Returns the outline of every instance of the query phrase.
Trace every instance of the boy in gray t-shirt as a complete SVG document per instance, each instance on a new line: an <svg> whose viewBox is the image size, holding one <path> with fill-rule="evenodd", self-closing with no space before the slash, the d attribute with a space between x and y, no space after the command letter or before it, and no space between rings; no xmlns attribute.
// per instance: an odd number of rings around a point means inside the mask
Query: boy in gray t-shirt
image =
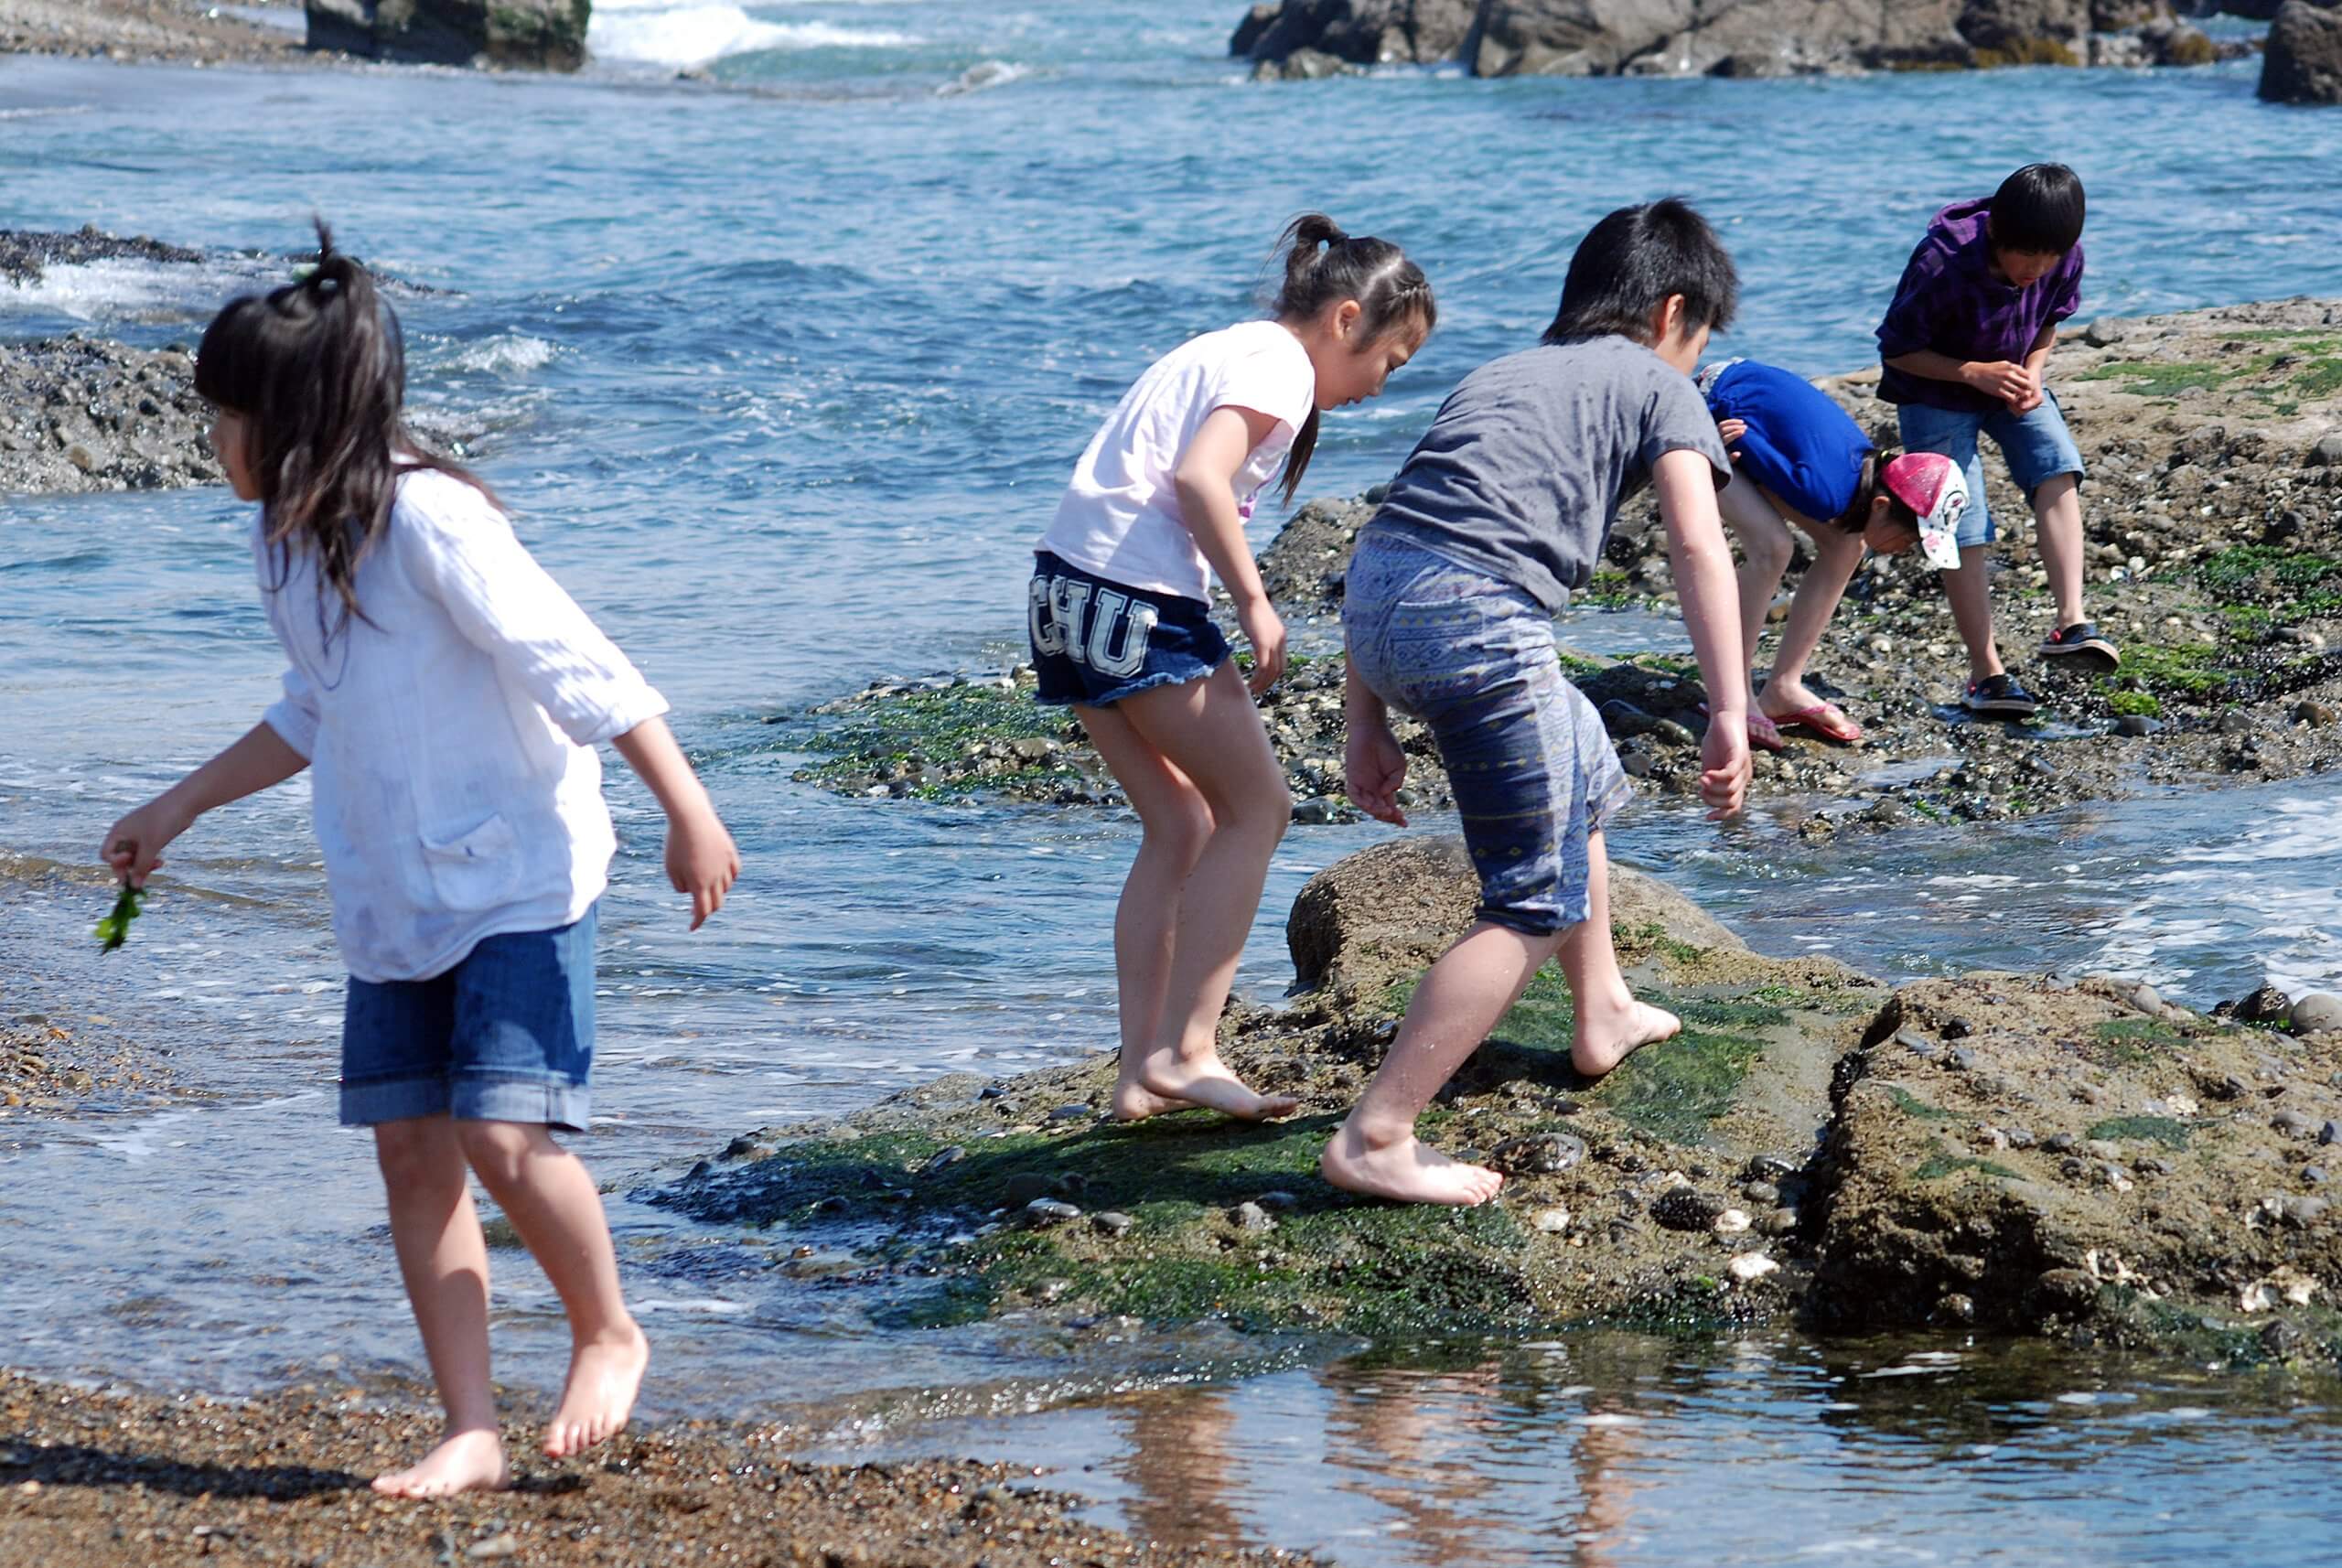
<svg viewBox="0 0 2342 1568"><path fill-rule="evenodd" d="M1714 423L1690 378L1713 328L1730 322L1737 281L1723 245L1697 212L1671 199L1611 213L1578 246L1544 345L1481 366L1451 394L1359 540L1347 576L1344 618L1348 651L1347 769L1350 799L1373 817L1404 826L1396 799L1406 764L1386 716L1394 706L1426 723L1446 767L1483 893L1476 924L1425 975L1382 1067L1320 1160L1334 1186L1395 1199L1474 1206L1493 1197L1503 1180L1496 1171L1457 1162L1415 1140L1414 1122L1550 957L1558 954L1575 1004L1573 1064L1590 1078L1607 1072L1635 1048L1675 1035L1681 1021L1632 997L1618 967L1610 933L1603 828L1629 793L1614 749L1588 702L1560 672L1551 618L1590 576L1624 496L1655 483L1679 594L1714 711L1703 745L1702 795L1717 818L1739 810L1749 776L1735 577L1715 498L1732 470Z"/></svg>

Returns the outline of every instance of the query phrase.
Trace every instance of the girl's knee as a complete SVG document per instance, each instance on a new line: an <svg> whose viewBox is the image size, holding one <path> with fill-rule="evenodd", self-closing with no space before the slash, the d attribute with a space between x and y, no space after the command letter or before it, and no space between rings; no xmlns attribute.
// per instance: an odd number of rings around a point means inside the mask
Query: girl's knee
<svg viewBox="0 0 2342 1568"><path fill-rule="evenodd" d="M434 1117L378 1123L373 1128L379 1166L387 1183L402 1187L414 1187L451 1176L462 1180L462 1155L446 1117Z"/></svg>
<svg viewBox="0 0 2342 1568"><path fill-rule="evenodd" d="M491 1188L519 1180L528 1161L551 1143L542 1126L493 1121L465 1121L455 1123L457 1138L467 1164Z"/></svg>

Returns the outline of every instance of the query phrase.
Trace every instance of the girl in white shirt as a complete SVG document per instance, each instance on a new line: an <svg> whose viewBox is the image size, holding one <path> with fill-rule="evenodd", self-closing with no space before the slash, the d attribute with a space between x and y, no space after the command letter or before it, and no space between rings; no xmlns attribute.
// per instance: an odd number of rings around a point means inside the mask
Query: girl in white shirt
<svg viewBox="0 0 2342 1568"><path fill-rule="evenodd" d="M665 865L674 887L692 896L693 929L720 906L739 868L733 843L661 716L668 705L528 554L480 481L417 447L403 425L403 366L398 321L361 265L337 251L321 223L318 263L302 282L231 302L204 334L196 385L218 413L210 435L238 498L261 503L252 542L263 600L289 661L282 698L243 738L112 827L101 853L120 875L142 886L166 846L208 811L309 770L339 946L351 972L344 1032L340 1120L373 1128L400 1266L447 1418L444 1441L416 1465L376 1478L377 1491L418 1498L510 1486L489 1375L485 1245L466 1176L477 1174L556 1287L573 1328L573 1362L543 1448L555 1458L576 1453L624 1427L648 1359L648 1344L623 1302L604 1209L592 1176L549 1133L585 1127L592 1039L594 913L615 843L594 746L607 740L651 787L670 822Z"/></svg>
<svg viewBox="0 0 2342 1568"><path fill-rule="evenodd" d="M1029 628L1040 702L1071 706L1143 822L1142 843L1121 897L1114 927L1122 1049L1112 1113L1124 1120L1200 1106L1254 1120L1290 1112L1294 1100L1253 1093L1219 1061L1215 1031L1275 847L1291 817L1291 795L1252 701L1275 682L1285 664L1285 631L1263 588L1243 532L1256 496L1283 465L1284 499L1290 504L1316 445L1321 411L1370 398L1421 347L1436 321L1435 303L1423 271L1389 241L1346 235L1329 218L1310 213L1288 228L1274 316L1196 338L1149 368L1092 439L1038 548L1028 596ZM1248 689L1208 610L1209 580L1217 572L1256 660Z"/></svg>

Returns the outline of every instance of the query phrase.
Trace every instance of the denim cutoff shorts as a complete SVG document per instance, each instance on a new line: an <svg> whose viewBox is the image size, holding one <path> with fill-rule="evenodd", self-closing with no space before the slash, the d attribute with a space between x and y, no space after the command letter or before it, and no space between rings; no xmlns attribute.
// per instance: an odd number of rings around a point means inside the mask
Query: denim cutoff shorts
<svg viewBox="0 0 2342 1568"><path fill-rule="evenodd" d="M1213 621L1206 602L1134 587L1103 579L1066 563L1051 552L1039 551L1028 589L1028 628L1037 700L1045 704L1104 706L1152 687L1189 682L1209 675L1230 657L1230 645Z"/></svg>
<svg viewBox="0 0 2342 1568"><path fill-rule="evenodd" d="M595 909L580 920L555 929L490 935L450 971L424 981L373 983L350 978L346 1005L339 1102L339 1122L352 1127L429 1116L539 1124L584 1132L590 1114L588 1079L593 1047Z"/></svg>
<svg viewBox="0 0 2342 1568"><path fill-rule="evenodd" d="M1361 537L1348 572L1343 616L1352 672L1391 706L1427 724L1450 779L1467 846L1482 884L1477 918L1534 936L1551 935L1588 918L1589 834L1601 831L1632 794L1605 727L1587 699L1561 673L1551 617L1526 590L1371 529Z"/></svg>
<svg viewBox="0 0 2342 1568"><path fill-rule="evenodd" d="M1968 484L1969 502L1960 521L1956 542L1962 549L1990 543L1998 534L1987 505L1979 435L1990 435L1998 446L2021 492L2030 500L2043 483L2063 473L2086 478L2086 467L2054 394L2046 392L2043 403L2022 417L1999 405L1990 412L1960 411L1908 403L1899 405L1899 432L1906 451L1945 454L1962 467Z"/></svg>

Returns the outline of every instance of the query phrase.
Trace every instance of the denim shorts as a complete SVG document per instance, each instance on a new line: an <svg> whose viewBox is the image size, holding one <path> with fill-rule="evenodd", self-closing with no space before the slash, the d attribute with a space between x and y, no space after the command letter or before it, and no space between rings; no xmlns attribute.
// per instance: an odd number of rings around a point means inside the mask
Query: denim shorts
<svg viewBox="0 0 2342 1568"><path fill-rule="evenodd" d="M1103 706L1155 686L1189 682L1206 677L1230 658L1230 647L1203 601L1137 588L1100 578L1041 550L1028 588L1028 628L1037 700L1043 703Z"/></svg>
<svg viewBox="0 0 2342 1568"><path fill-rule="evenodd" d="M1361 536L1348 572L1343 615L1352 671L1389 704L1426 723L1449 777L1468 849L1482 883L1478 918L1536 936L1549 936L1588 918L1589 834L1601 831L1632 794L1609 738L1591 703L1561 672L1551 618L1524 589L1371 529Z"/></svg>
<svg viewBox="0 0 2342 1568"><path fill-rule="evenodd" d="M1990 412L1961 411L1907 403L1899 406L1900 435L1906 451L1942 453L1963 468L1970 498L1960 522L1956 542L1962 549L1990 543L1998 534L1987 505L1979 435L1989 435L2001 450L2015 482L2029 502L2043 482L2064 473L2084 478L2087 470L2054 394L2046 393L2042 404L2021 417L1998 405Z"/></svg>
<svg viewBox="0 0 2342 1568"><path fill-rule="evenodd" d="M426 981L374 983L350 978L346 1004L339 1101L339 1122L355 1126L431 1116L532 1123L583 1132L590 1115L588 1079L593 1047L595 910L564 929L487 936L454 969Z"/></svg>

